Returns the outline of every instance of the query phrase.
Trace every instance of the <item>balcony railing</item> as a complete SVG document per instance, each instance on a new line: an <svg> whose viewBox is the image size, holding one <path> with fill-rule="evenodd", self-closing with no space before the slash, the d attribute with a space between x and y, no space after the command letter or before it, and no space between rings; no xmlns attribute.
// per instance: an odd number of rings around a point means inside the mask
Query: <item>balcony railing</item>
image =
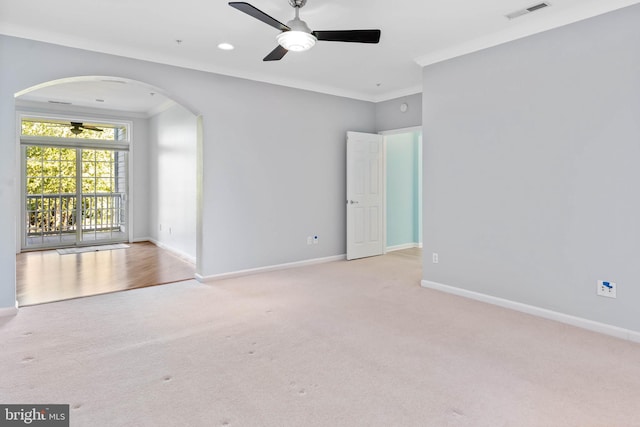
<svg viewBox="0 0 640 427"><path fill-rule="evenodd" d="M79 196L72 194L31 194L26 196L26 208L27 236L40 236L77 233L78 227L82 227L82 232L95 232L122 231L126 222L126 210L124 193L96 193Z"/></svg>

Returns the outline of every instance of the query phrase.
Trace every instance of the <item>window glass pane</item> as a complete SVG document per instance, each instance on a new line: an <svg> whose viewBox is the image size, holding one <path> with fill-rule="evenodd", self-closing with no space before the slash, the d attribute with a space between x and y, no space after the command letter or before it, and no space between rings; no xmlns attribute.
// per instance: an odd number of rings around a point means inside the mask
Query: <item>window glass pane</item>
<svg viewBox="0 0 640 427"><path fill-rule="evenodd" d="M95 178L83 178L82 181L82 192L85 193L91 193L95 192Z"/></svg>
<svg viewBox="0 0 640 427"><path fill-rule="evenodd" d="M97 123L57 120L31 119L22 119L21 131L22 135L31 136L44 136L60 138L94 139L112 141L128 141L127 131L126 126L102 123Z"/></svg>
<svg viewBox="0 0 640 427"><path fill-rule="evenodd" d="M76 179L74 178L64 178L60 180L60 193L65 194L74 194L76 191Z"/></svg>
<svg viewBox="0 0 640 427"><path fill-rule="evenodd" d="M42 162L39 160L28 160L27 163L26 171L27 177L38 176L42 175Z"/></svg>
<svg viewBox="0 0 640 427"><path fill-rule="evenodd" d="M61 160L70 161L75 162L76 158L76 149L74 148L61 148L60 151L61 156Z"/></svg>
<svg viewBox="0 0 640 427"><path fill-rule="evenodd" d="M42 179L37 177L27 178L27 194L42 194Z"/></svg>
<svg viewBox="0 0 640 427"><path fill-rule="evenodd" d="M96 191L99 193L110 192L114 191L110 179L101 178L97 180L96 187Z"/></svg>
<svg viewBox="0 0 640 427"><path fill-rule="evenodd" d="M58 161L49 161L47 160L42 163L42 167L43 175L46 176L51 176L55 177L60 175L60 162Z"/></svg>
<svg viewBox="0 0 640 427"><path fill-rule="evenodd" d="M74 160L74 162L66 161L62 161L59 165L61 176L66 177L75 177L76 173L76 164Z"/></svg>
<svg viewBox="0 0 640 427"><path fill-rule="evenodd" d="M38 146L28 146L26 150L26 155L28 159L32 160L36 160L42 157L43 148Z"/></svg>
<svg viewBox="0 0 640 427"><path fill-rule="evenodd" d="M42 181L43 183L43 194L55 194L59 193L60 187L59 189L60 181L57 177L43 177Z"/></svg>
<svg viewBox="0 0 640 427"><path fill-rule="evenodd" d="M95 172L96 168L95 167L95 163L91 162L87 161L89 162L84 162L82 165L82 175L85 177L93 177L96 175Z"/></svg>

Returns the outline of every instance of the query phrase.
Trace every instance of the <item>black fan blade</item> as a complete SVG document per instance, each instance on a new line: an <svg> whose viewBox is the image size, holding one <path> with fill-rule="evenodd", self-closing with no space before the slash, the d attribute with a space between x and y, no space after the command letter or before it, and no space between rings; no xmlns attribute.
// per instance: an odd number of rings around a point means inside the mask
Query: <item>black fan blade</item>
<svg viewBox="0 0 640 427"><path fill-rule="evenodd" d="M378 43L380 38L381 32L380 30L345 30L343 31L314 31L313 34L318 40L327 41L345 42L368 43Z"/></svg>
<svg viewBox="0 0 640 427"><path fill-rule="evenodd" d="M282 59L286 54L289 51L283 47L279 45L262 60L264 61L274 61Z"/></svg>
<svg viewBox="0 0 640 427"><path fill-rule="evenodd" d="M80 126L85 129L90 130L101 132L104 130L99 128L98 128L94 126Z"/></svg>
<svg viewBox="0 0 640 427"><path fill-rule="evenodd" d="M275 19L248 3L244 2L229 2L228 4L232 7L237 9L277 29L281 31L288 31L291 29L289 27Z"/></svg>

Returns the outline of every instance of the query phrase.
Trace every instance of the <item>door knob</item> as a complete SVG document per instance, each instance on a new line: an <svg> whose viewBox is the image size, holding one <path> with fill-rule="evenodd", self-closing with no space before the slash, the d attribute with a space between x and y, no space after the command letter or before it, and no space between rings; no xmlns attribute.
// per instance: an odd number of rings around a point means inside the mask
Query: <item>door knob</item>
<svg viewBox="0 0 640 427"><path fill-rule="evenodd" d="M348 202L351 204L357 204L360 202L351 200Z"/></svg>

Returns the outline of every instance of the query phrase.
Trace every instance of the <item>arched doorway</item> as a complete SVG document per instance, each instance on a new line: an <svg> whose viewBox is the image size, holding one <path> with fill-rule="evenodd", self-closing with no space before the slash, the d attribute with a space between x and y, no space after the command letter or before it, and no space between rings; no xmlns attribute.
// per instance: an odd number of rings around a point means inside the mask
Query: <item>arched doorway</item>
<svg viewBox="0 0 640 427"><path fill-rule="evenodd" d="M21 199L16 227L20 234L17 253L35 249L58 250L62 247L84 247L102 244L150 242L194 264L197 257L197 140L199 120L189 109L172 100L162 90L142 82L111 76L82 76L43 83L16 94L16 112L21 125L20 146L22 154L19 181ZM25 135L25 122L48 128L63 129L55 136ZM30 144L47 150L30 150L40 157L28 157ZM120 136L105 142L98 137L107 134ZM73 278L83 290L82 296L86 295L87 284ZM25 305L21 298L19 282L17 294L19 305ZM39 244L29 245L29 236L34 237ZM65 294L48 300L66 299ZM96 293L103 293L104 287L96 287ZM107 175L98 175L99 168ZM27 185L40 180L39 185ZM142 286L150 285L143 280ZM88 189L91 180L93 187Z"/></svg>

